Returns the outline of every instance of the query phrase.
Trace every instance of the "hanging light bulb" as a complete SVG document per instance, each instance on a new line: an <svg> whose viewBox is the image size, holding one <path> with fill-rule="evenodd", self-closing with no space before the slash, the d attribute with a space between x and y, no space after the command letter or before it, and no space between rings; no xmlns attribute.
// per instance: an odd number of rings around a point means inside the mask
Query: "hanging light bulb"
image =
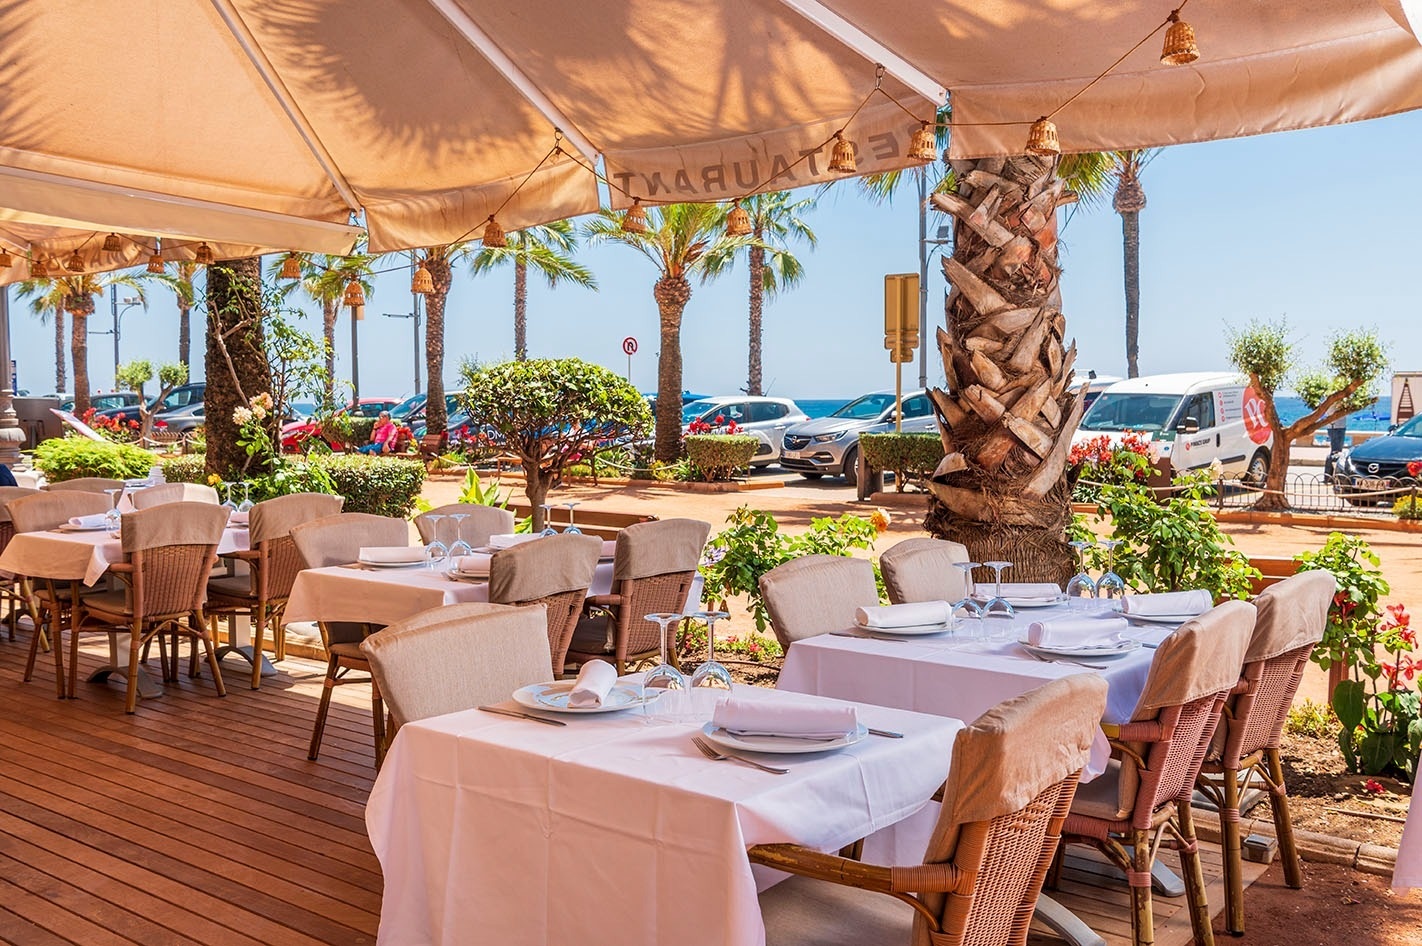
<svg viewBox="0 0 1422 946"><path fill-rule="evenodd" d="M161 238L155 242L155 249L153 253L150 257L147 264L147 272L154 274L160 274L164 272L165 266L165 262L162 256L161 247Z"/></svg>
<svg viewBox="0 0 1422 946"><path fill-rule="evenodd" d="M412 277L411 290L414 294L427 295L434 292L434 286L432 276L425 263L422 259Z"/></svg>
<svg viewBox="0 0 1422 946"><path fill-rule="evenodd" d="M215 261L215 256L213 251L205 241L199 244L195 254L195 262L200 265L212 265Z"/></svg>
<svg viewBox="0 0 1422 946"><path fill-rule="evenodd" d="M6 249L0 246L0 269L8 269L14 265L14 256Z"/></svg>
<svg viewBox="0 0 1422 946"><path fill-rule="evenodd" d="M738 199L726 216L726 234L732 237L747 236L753 233L752 223L749 214L742 206Z"/></svg>
<svg viewBox="0 0 1422 946"><path fill-rule="evenodd" d="M105 238L102 246L103 252L119 252L122 248L122 243L121 239L117 233L111 232Z"/></svg>
<svg viewBox="0 0 1422 946"><path fill-rule="evenodd" d="M929 122L924 122L919 129L914 132L911 138L908 154L909 159L927 162L937 161L938 157L936 138Z"/></svg>
<svg viewBox="0 0 1422 946"><path fill-rule="evenodd" d="M1025 153L1035 155L1059 155L1061 152L1056 125L1047 117L1043 116L1031 124L1025 148Z"/></svg>
<svg viewBox="0 0 1422 946"><path fill-rule="evenodd" d="M347 284L343 293L342 302L343 305L352 308L363 307L365 303L365 294L358 280L352 278Z"/></svg>
<svg viewBox="0 0 1422 946"><path fill-rule="evenodd" d="M648 232L649 228L645 209L640 205L640 198L633 197L633 204L625 213L621 222L620 228L623 232L639 234Z"/></svg>
<svg viewBox="0 0 1422 946"><path fill-rule="evenodd" d="M294 254L290 254L284 259L280 273L279 278L286 280L292 280L301 278L301 268L299 258Z"/></svg>
<svg viewBox="0 0 1422 946"><path fill-rule="evenodd" d="M80 251L76 248L65 263L66 270L73 273L82 273L85 267L85 261Z"/></svg>
<svg viewBox="0 0 1422 946"><path fill-rule="evenodd" d="M504 230L496 221L494 215L490 214L482 235L482 242L485 247L494 248L504 248L507 244Z"/></svg>
<svg viewBox="0 0 1422 946"><path fill-rule="evenodd" d="M50 277L47 264L42 256L36 255L30 260L30 277L33 279L41 279Z"/></svg>
<svg viewBox="0 0 1422 946"><path fill-rule="evenodd" d="M1167 65L1185 65L1197 61L1200 57L1195 32L1189 24L1180 20L1179 9L1172 11L1168 19L1169 26L1166 31L1160 62Z"/></svg>
<svg viewBox="0 0 1422 946"><path fill-rule="evenodd" d="M834 143L828 168L831 172L845 174L857 173L857 160L853 144L843 138L841 132L836 132L834 136Z"/></svg>

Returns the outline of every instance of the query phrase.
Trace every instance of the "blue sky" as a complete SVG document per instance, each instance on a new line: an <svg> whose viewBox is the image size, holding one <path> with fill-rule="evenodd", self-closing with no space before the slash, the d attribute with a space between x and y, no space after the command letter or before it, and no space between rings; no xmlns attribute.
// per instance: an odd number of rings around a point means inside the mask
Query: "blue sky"
<svg viewBox="0 0 1422 946"><path fill-rule="evenodd" d="M1225 369L1227 328L1255 318L1288 318L1305 361L1316 361L1332 333L1343 327L1376 326L1388 343L1395 369L1422 369L1422 313L1417 276L1422 255L1422 204L1415 167L1422 138L1422 111L1371 122L1166 149L1142 177L1150 203L1141 216L1141 372ZM772 394L796 397L847 396L893 385L893 370L882 347L882 276L917 270L917 206L909 191L885 206L874 206L849 181L831 188L810 218L820 245L801 254L808 275L801 287L767 304L764 376ZM529 345L534 357L577 356L626 371L621 341L630 334L640 340L631 378L643 390L655 389L658 322L651 291L656 274L650 263L626 246L583 249L581 259L597 274L601 291L558 288L530 278ZM1107 201L1071 212L1063 231L1063 294L1069 334L1079 343L1078 369L1124 375L1121 224ZM702 393L732 393L746 383L747 275L743 264L713 284L696 285L683 322L685 385ZM497 361L512 354L512 269L476 278L460 267L448 301L448 379L453 379L461 356ZM359 329L362 395L403 395L413 388L411 322L381 317L380 312L409 312L408 273L403 270L380 278ZM163 287L152 289L149 310L134 309L124 317L122 357L176 358L176 310ZM12 296L12 341L22 386L41 394L53 389L53 333ZM96 389L112 386L112 338L90 337L90 371ZM936 259L930 265L930 323L942 320L943 275ZM344 310L337 334L338 376L349 378L349 324ZM195 374L201 374L201 319L194 320ZM105 303L90 329L111 328ZM310 304L309 331L320 332L319 309ZM929 382L942 383L941 366L930 360ZM916 363L904 369L910 384L918 376ZM930 217L929 236L945 218Z"/></svg>

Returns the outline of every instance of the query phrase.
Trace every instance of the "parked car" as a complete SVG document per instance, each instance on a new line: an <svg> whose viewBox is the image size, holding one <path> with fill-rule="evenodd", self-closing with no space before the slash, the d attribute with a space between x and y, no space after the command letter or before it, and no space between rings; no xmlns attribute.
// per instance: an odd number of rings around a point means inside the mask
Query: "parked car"
<svg viewBox="0 0 1422 946"><path fill-rule="evenodd" d="M843 476L848 485L857 484L858 435L862 433L883 433L895 430L896 399L893 391L881 391L864 395L846 404L830 415L791 426L784 433L779 464L784 468L798 472L805 478L815 480L827 476ZM928 394L921 389L904 393L902 429L906 432L936 432L936 420Z"/></svg>
<svg viewBox="0 0 1422 946"><path fill-rule="evenodd" d="M285 452L298 452L303 449L305 441L319 432L321 424L309 418L288 423L283 426L281 432L281 449ZM383 411L390 410L400 402L387 398L362 398L356 403L347 405L336 412L341 415L351 414L362 417L375 418ZM342 445L336 441L328 441L332 449L337 449Z"/></svg>
<svg viewBox="0 0 1422 946"><path fill-rule="evenodd" d="M91 407L97 412L118 408L131 407L138 405L141 400L136 392L128 391L97 394L91 395ZM74 397L66 395L61 401L60 409L66 411L72 411L74 404Z"/></svg>
<svg viewBox="0 0 1422 946"><path fill-rule="evenodd" d="M1097 375L1095 371L1089 371L1085 377L1079 375L1068 388L1068 392L1075 393L1087 387L1083 410L1089 409L1105 390L1114 384L1124 380L1118 376L1102 375Z"/></svg>
<svg viewBox="0 0 1422 946"><path fill-rule="evenodd" d="M791 399L737 395L705 398L685 404L682 411L684 429L696 420L717 427L726 426L733 420L740 432L756 436L761 442L752 460L752 467L764 467L772 464L779 459L784 432L791 426L809 419Z"/></svg>
<svg viewBox="0 0 1422 946"><path fill-rule="evenodd" d="M160 431L165 430L172 433L179 434L187 433L205 424L205 402L195 402L154 417L154 431Z"/></svg>
<svg viewBox="0 0 1422 946"><path fill-rule="evenodd" d="M1334 491L1352 505L1369 506L1382 502L1392 503L1397 495L1375 496L1360 496L1355 494L1389 490L1422 482L1422 478L1410 471L1409 465L1422 463L1422 415L1418 415L1384 436L1371 438L1353 447L1344 449L1335 456L1332 483Z"/></svg>
<svg viewBox="0 0 1422 946"><path fill-rule="evenodd" d="M165 414L193 404L199 404L203 402L205 395L206 382L194 382L176 387L160 400L155 399L149 403L149 409L154 415L155 419L163 418ZM139 414L136 398L132 404L96 411L95 416L123 420L138 420Z"/></svg>

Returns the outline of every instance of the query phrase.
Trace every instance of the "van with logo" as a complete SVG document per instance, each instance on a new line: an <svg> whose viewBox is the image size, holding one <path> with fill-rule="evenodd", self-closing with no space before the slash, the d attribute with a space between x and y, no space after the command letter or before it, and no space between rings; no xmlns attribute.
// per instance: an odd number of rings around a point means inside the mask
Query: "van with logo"
<svg viewBox="0 0 1422 946"><path fill-rule="evenodd" d="M1111 385L1087 409L1073 438L1073 445L1105 435L1115 443L1128 431L1150 438L1152 456L1159 460L1168 459L1174 472L1202 469L1219 460L1226 476L1261 486L1268 472L1273 444L1262 398L1234 372L1165 374L1126 380Z"/></svg>

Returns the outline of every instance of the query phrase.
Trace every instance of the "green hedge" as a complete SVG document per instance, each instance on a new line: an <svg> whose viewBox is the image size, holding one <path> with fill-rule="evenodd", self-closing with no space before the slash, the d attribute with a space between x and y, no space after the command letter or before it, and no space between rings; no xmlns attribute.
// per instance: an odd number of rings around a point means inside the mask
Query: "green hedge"
<svg viewBox="0 0 1422 946"><path fill-rule="evenodd" d="M62 437L43 441L34 450L34 465L43 472L48 481L55 482L86 477L98 477L123 480L146 477L157 460L152 452L133 445L104 441L94 441L80 437Z"/></svg>
<svg viewBox="0 0 1422 946"><path fill-rule="evenodd" d="M751 435L696 434L685 436L685 448L694 473L707 481L732 479L738 472L747 469L760 444L758 437Z"/></svg>
<svg viewBox="0 0 1422 946"><path fill-rule="evenodd" d="M166 482L173 483L206 483L205 455L201 453L193 453L169 458L162 461L162 469Z"/></svg>
<svg viewBox="0 0 1422 946"><path fill-rule="evenodd" d="M406 517L412 512L423 485L426 471L423 462L396 457L349 454L313 455L309 460L311 464L324 470L334 482L337 492L346 498L343 512L362 512L391 517Z"/></svg>
<svg viewBox="0 0 1422 946"><path fill-rule="evenodd" d="M907 479L928 479L944 456L942 442L937 433L884 433L880 434L860 434L859 441L866 462L870 469L895 472L896 490L901 491Z"/></svg>
<svg viewBox="0 0 1422 946"><path fill-rule="evenodd" d="M360 447L370 443L376 419L362 416L348 418L350 432L345 441L348 447Z"/></svg>

